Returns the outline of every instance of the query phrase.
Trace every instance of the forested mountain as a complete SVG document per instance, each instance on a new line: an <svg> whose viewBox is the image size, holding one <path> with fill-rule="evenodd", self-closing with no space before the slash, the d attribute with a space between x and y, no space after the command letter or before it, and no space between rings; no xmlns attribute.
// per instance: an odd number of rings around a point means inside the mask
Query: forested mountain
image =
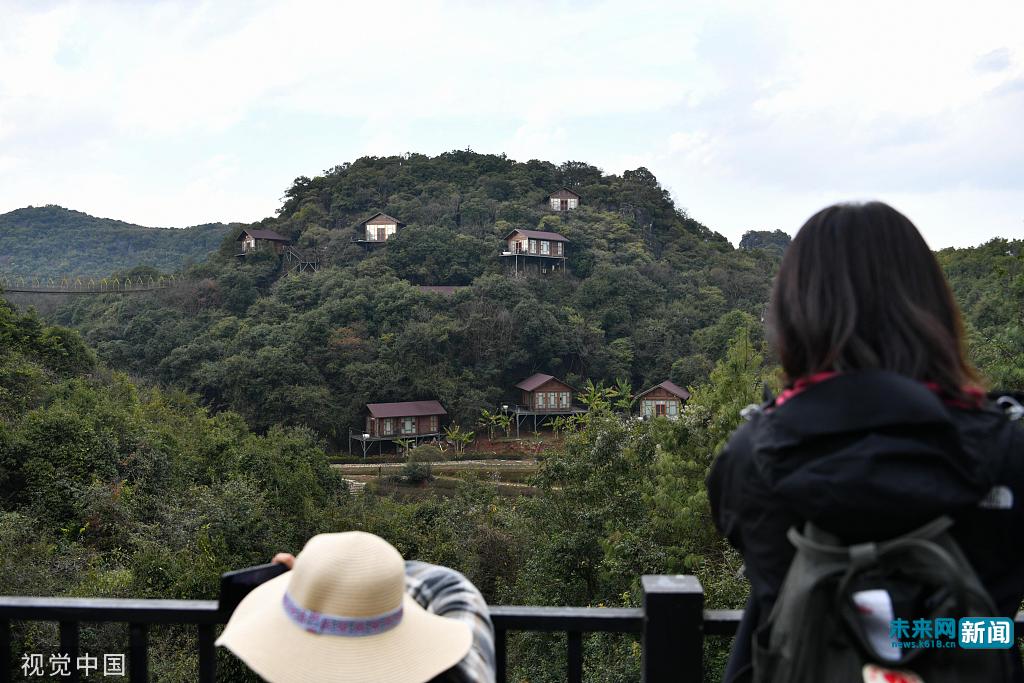
<svg viewBox="0 0 1024 683"><path fill-rule="evenodd" d="M286 276L283 262L269 254L239 258L231 235L207 262L189 269L190 285L157 297L103 298L77 301L58 313L56 321L79 328L105 361L140 376L198 393L209 406L241 412L257 430L279 423L308 425L340 444L350 428L360 428L363 406L368 402L438 398L459 422L515 397L514 384L534 372L547 372L580 386L582 382L626 380L637 388L667 379L685 385L704 379L738 327L749 326L761 315L778 252L735 249L722 237L680 211L646 168L612 176L584 163L515 162L504 157L465 151L436 156L369 157L336 167L316 178L297 178L278 215L251 227L277 231L308 252L316 250L326 259L320 272ZM501 261L502 237L514 228L556 231L568 238L566 273L513 277ZM358 222L381 210L407 224L388 243L368 251L355 242ZM553 213L543 198L563 186L583 196L581 208ZM471 285L450 296L421 291L414 285Z"/></svg>
<svg viewBox="0 0 1024 683"><path fill-rule="evenodd" d="M361 529L382 535L408 557L455 567L467 575L491 603L520 604L639 606L638 576L650 573L696 572L707 590L710 607L740 607L745 597L737 556L716 536L707 517L702 475L716 447L738 421L738 408L757 398L766 370L743 331L705 384L695 390L681 422L622 420L607 403L595 402L588 417L540 462L535 498L504 497L485 483L464 481L452 495L405 502L382 495L348 495L310 429L273 426L263 437L251 433L237 413L205 411L183 392L136 385L100 362L75 331L47 326L34 315L21 315L0 301L0 543L0 595L49 595L147 598L213 598L222 572L262 562L279 550L299 551L306 539L318 532ZM565 679L564 658L551 655L564 645L556 633L509 638L510 680L551 683ZM150 634L150 668L155 681L191 681L196 677L194 628L167 626ZM622 683L638 679L640 649L632 639L616 634L588 638L585 657L593 681ZM80 635L83 652L117 652L125 650L124 625L83 623ZM33 652L56 645L56 625L16 621L11 628L13 652ZM219 680L257 681L238 660L219 650ZM709 645L709 676L722 664L723 646Z"/></svg>
<svg viewBox="0 0 1024 683"><path fill-rule="evenodd" d="M53 205L42 207L28 207L0 215L0 275L27 277L96 276L103 277L142 265L149 266L164 272L172 272L191 264L201 262L218 247L232 226L221 224L206 224L183 229L150 228L104 218L99 218Z"/></svg>
<svg viewBox="0 0 1024 683"><path fill-rule="evenodd" d="M994 239L978 247L957 249L951 248L941 250L937 254L964 315L966 324L971 358L993 388L1024 391L1024 241L1017 240Z"/></svg>
<svg viewBox="0 0 1024 683"><path fill-rule="evenodd" d="M288 261L269 252L241 257L232 231L207 260L185 269L185 284L151 295L80 297L55 311L55 319L82 332L52 326L0 303L0 546L0 594L186 598L214 597L220 572L264 561L276 550L297 551L314 532L365 529L387 538L407 557L446 564L465 573L492 603L637 607L641 574L696 573L712 608L741 608L748 592L739 557L711 526L703 479L744 406L779 388L777 369L765 349L761 321L770 282L789 239L778 231L748 233L739 250L679 210L646 169L608 176L585 164L516 163L502 157L457 152L434 157L365 158L294 183L278 216L249 227L277 231L324 258L319 272L288 273ZM370 401L439 398L455 419L473 428L481 411L514 397L513 384L538 370L575 382L626 380L636 389L669 378L693 390L679 421L625 419L609 401L598 401L539 456L532 497L500 496L496 486L465 480L447 495L406 501L374 491L350 496L327 460ZM994 240L982 246L938 253L968 322L971 355L993 385L1024 389L1024 275L1021 241ZM513 228L557 230L569 239L565 273L515 277L500 263L501 237ZM566 678L559 634L510 636L510 680L552 683ZM595 682L621 683L639 678L640 647L618 633L584 639L585 670ZM152 674L161 681L195 680L195 643L184 629L166 628L152 632ZM380 210L408 224L387 243L369 250L353 242L359 223ZM83 625L82 646L95 652L124 650L123 626ZM548 211L542 198L563 185L583 196L583 206L565 214ZM21 621L11 628L17 652L57 638ZM728 643L710 640L707 680L718 680ZM219 664L223 680L256 680L222 651ZM417 284L466 285L449 294L421 291Z"/></svg>

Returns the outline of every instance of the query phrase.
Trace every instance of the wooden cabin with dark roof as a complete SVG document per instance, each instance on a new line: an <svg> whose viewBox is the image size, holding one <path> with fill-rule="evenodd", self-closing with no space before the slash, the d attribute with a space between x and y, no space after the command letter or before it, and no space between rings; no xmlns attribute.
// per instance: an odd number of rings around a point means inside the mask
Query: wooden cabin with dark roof
<svg viewBox="0 0 1024 683"><path fill-rule="evenodd" d="M517 403L511 408L516 424L517 436L523 422L532 418L535 431L553 416L578 414L586 411L574 404L573 397L578 391L566 383L548 374L537 373L514 385L520 392ZM510 408L505 406L506 411Z"/></svg>
<svg viewBox="0 0 1024 683"><path fill-rule="evenodd" d="M541 274L564 270L565 266L567 239L558 233L543 231L515 229L503 237L506 247L501 255L507 262L514 273L537 272Z"/></svg>
<svg viewBox="0 0 1024 683"><path fill-rule="evenodd" d="M349 433L349 453L353 439L363 444L364 454L370 443L406 439L417 443L422 439L441 436L441 421L448 414L438 401L434 400L420 401L366 404L365 430L361 434Z"/></svg>
<svg viewBox="0 0 1024 683"><path fill-rule="evenodd" d="M378 212L357 225L360 236L353 240L367 246L371 246L384 243L395 235L399 229L407 225L393 217L382 212Z"/></svg>
<svg viewBox="0 0 1024 683"><path fill-rule="evenodd" d="M580 195L564 187L546 197L545 199L551 211L560 211L564 212L575 209L579 206L581 199Z"/></svg>
<svg viewBox="0 0 1024 683"><path fill-rule="evenodd" d="M276 254L281 254L290 240L272 230L256 229L243 229L235 240L241 243L241 251L237 256L244 256L250 254L267 251L271 251Z"/></svg>
<svg viewBox="0 0 1024 683"><path fill-rule="evenodd" d="M639 407L640 416L645 418L656 417L666 417L671 420L677 420L691 394L685 389L668 380L666 380L638 394L635 399Z"/></svg>

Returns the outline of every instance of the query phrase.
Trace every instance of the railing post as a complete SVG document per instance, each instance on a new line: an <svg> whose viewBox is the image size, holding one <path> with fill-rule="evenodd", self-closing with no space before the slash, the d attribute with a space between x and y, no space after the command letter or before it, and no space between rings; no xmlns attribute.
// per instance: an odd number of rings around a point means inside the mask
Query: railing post
<svg viewBox="0 0 1024 683"><path fill-rule="evenodd" d="M502 628L495 628L495 635L496 678L496 683L507 683L507 631Z"/></svg>
<svg viewBox="0 0 1024 683"><path fill-rule="evenodd" d="M72 683L78 683L79 679L79 671L77 667L77 660L79 656L79 623L74 621L59 621L60 645L60 653L68 656L70 661L68 680Z"/></svg>
<svg viewBox="0 0 1024 683"><path fill-rule="evenodd" d="M148 666L148 625L144 623L130 623L129 669L131 683L147 683L149 679Z"/></svg>
<svg viewBox="0 0 1024 683"><path fill-rule="evenodd" d="M704 598L702 586L696 577L688 575L646 575L642 577L644 619L642 642L642 683L700 683L703 678L703 618Z"/></svg>
<svg viewBox="0 0 1024 683"><path fill-rule="evenodd" d="M215 633L213 624L200 624L198 627L198 649L199 655L198 670L200 683L214 683L216 678L216 666Z"/></svg>
<svg viewBox="0 0 1024 683"><path fill-rule="evenodd" d="M4 618L0 620L0 683L8 683L10 680L10 674L12 665L11 658L11 629L9 620Z"/></svg>

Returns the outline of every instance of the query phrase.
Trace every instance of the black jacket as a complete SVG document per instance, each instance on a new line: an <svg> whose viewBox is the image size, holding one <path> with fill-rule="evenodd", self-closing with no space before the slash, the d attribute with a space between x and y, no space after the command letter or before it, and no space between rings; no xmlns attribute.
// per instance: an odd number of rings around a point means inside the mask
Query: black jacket
<svg viewBox="0 0 1024 683"><path fill-rule="evenodd" d="M950 406L922 384L889 371L866 371L840 375L809 387L776 408L770 404L755 412L735 433L714 462L707 483L714 522L721 533L742 553L752 590L727 669L726 680L742 680L749 671L751 634L769 615L794 553L785 531L808 520L850 543L889 538L909 531L945 513L954 517L954 536L994 600L1001 616L1014 617L1024 595L1024 430L995 408L966 409Z"/></svg>

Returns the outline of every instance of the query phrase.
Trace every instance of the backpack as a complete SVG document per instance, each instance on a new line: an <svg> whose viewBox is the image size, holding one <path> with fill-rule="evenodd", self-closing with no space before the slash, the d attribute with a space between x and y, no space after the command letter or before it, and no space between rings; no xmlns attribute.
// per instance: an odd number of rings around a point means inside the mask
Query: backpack
<svg viewBox="0 0 1024 683"><path fill-rule="evenodd" d="M949 683L971 681L998 683L1011 680L1011 663L1006 649L961 649L955 633L948 646L893 647L890 640L892 619L903 619L905 624L914 624L914 620L957 619L967 616L998 617L993 602L948 530L954 522L942 516L920 528L887 541L847 545L808 522L802 534L792 527L787 536L797 550L771 613L753 637L753 683ZM899 638L920 646L923 639Z"/></svg>

